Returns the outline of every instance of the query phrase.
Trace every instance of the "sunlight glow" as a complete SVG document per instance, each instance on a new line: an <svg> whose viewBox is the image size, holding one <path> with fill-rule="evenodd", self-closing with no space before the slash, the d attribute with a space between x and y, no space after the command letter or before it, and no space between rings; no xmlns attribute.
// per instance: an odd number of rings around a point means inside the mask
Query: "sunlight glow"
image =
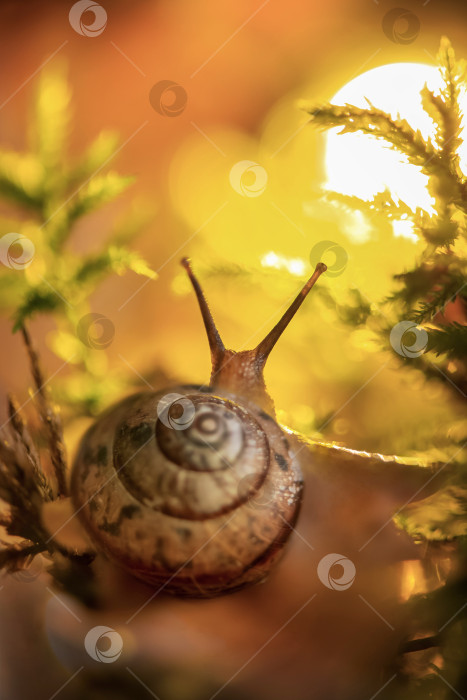
<svg viewBox="0 0 467 700"><path fill-rule="evenodd" d="M331 129L327 135L325 160L327 176L325 188L368 200L378 192L388 188L396 202L401 199L413 210L419 206L431 214L433 201L426 187L428 179L417 166L407 163L402 155L379 140L360 133L337 134L340 129ZM333 96L331 103L342 105L348 103L363 108L369 108L367 99L377 108L390 113L392 117L406 119L413 128L419 130L424 138L434 137L435 129L433 122L422 108L420 93L425 84L436 93L442 85L441 77L436 67L417 63L396 63L377 67L360 75L348 83ZM394 229L395 235L411 236L411 221L397 223ZM460 149L460 164L465 173L467 162L467 145L463 143ZM467 100L465 94L461 96L461 104L467 109Z"/></svg>
<svg viewBox="0 0 467 700"><path fill-rule="evenodd" d="M291 274L301 278L304 275L306 266L302 258L291 258L277 254L273 251L269 251L261 257L261 266L268 268L273 268L279 270L286 270Z"/></svg>

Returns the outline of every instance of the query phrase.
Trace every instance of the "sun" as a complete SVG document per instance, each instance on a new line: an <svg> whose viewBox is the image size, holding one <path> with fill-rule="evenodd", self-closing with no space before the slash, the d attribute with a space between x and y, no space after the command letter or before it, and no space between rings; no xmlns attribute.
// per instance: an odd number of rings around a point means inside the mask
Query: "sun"
<svg viewBox="0 0 467 700"><path fill-rule="evenodd" d="M427 188L427 177L421 173L420 168L405 161L403 156L381 141L364 134L354 133L338 134L339 129L332 129L327 134L325 162L327 180L324 188L349 195L354 195L366 200L371 198L378 192L388 188L396 201L401 199L413 209L420 207L432 213L432 200ZM330 102L337 104L349 104L368 109L368 100L376 107L389 113L394 117L399 116L407 120L412 127L419 130L425 138L435 136L435 125L423 109L420 93L425 84L436 93L443 84L437 67L419 63L396 63L381 66L365 72L349 82L334 95ZM467 162L467 147L465 143L460 147L460 162L464 172ZM395 233L408 234L411 226L403 227L403 223ZM466 95L461 95L461 107L467 108Z"/></svg>

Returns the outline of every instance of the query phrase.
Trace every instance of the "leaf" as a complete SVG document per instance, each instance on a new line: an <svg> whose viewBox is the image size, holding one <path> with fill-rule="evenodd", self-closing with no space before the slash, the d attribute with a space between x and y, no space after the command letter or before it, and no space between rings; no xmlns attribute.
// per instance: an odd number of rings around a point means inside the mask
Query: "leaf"
<svg viewBox="0 0 467 700"><path fill-rule="evenodd" d="M157 275L147 264L143 258L137 253L123 246L110 245L108 249L101 253L85 258L77 270L74 276L74 282L78 285L94 283L111 271L121 275L127 270L132 270L138 274L143 275L151 279L155 279Z"/></svg>
<svg viewBox="0 0 467 700"><path fill-rule="evenodd" d="M428 335L428 348L433 351L438 355L445 354L450 358L457 358L462 359L466 357L467 339L467 327L457 323L451 323L440 329L427 329Z"/></svg>
<svg viewBox="0 0 467 700"><path fill-rule="evenodd" d="M118 265L124 265L121 273L127 268L139 275L141 275L153 280L157 278L157 274L148 266L146 262L137 252L128 250L124 248L120 249L116 248L117 252L119 249L123 256L119 260ZM118 274L118 269L116 267L115 270Z"/></svg>
<svg viewBox="0 0 467 700"><path fill-rule="evenodd" d="M458 159L457 152L463 140L459 137L462 125L458 107L446 103L441 96L436 95L425 86L421 92L422 101L422 105L436 125L436 142L444 157L456 159L456 167Z"/></svg>
<svg viewBox="0 0 467 700"><path fill-rule="evenodd" d="M454 302L457 297L462 294L467 285L467 279L460 277L453 273L441 287L431 293L429 300L420 302L418 308L413 311L410 315L410 319L420 323L432 320L436 314L443 313L447 304Z"/></svg>
<svg viewBox="0 0 467 700"><path fill-rule="evenodd" d="M14 320L13 333L20 329L26 319L28 319L39 313L50 312L54 312L63 305L63 301L54 291L47 288L38 286L31 288L27 291L25 300L18 307L14 314Z"/></svg>
<svg viewBox="0 0 467 700"><path fill-rule="evenodd" d="M86 179L94 174L108 163L116 152L120 141L118 134L114 131L110 130L103 130L98 135L94 141L87 148L84 155L77 165L71 172L69 178L69 182L73 183L80 180Z"/></svg>
<svg viewBox="0 0 467 700"><path fill-rule="evenodd" d="M362 109L349 104L338 106L329 103L318 107L312 106L304 107L311 117L310 122L320 128L342 127L339 134L361 132L386 141L408 158L409 162L419 166L425 172L429 173L444 167L430 140L424 140L419 130L413 130L406 120L394 119L388 114L381 110L375 108L369 109Z"/></svg>
<svg viewBox="0 0 467 700"><path fill-rule="evenodd" d="M406 203L401 200L395 202L389 190L387 189L376 194L371 200L367 201L355 196L347 195L333 191L326 191L324 194L324 199L333 203L337 203L349 208L358 210L372 218L376 213L391 220L413 219L415 212Z"/></svg>
<svg viewBox="0 0 467 700"><path fill-rule="evenodd" d="M34 155L28 154L24 155L7 151L0 151L0 195L14 203L38 211L42 208L44 197L42 183L44 172L43 168L40 162Z"/></svg>
<svg viewBox="0 0 467 700"><path fill-rule="evenodd" d="M466 87L466 60L457 61L455 57L455 53L451 43L447 37L443 36L440 42L440 46L437 57L440 71L444 86L442 93L446 103L450 106L459 109L458 100L459 93L461 88Z"/></svg>
<svg viewBox="0 0 467 700"><path fill-rule="evenodd" d="M98 208L104 204L116 198L134 182L134 178L130 176L122 176L111 172L104 175L96 176L91 179L89 183L82 187L79 192L70 205L68 211L68 220L69 224L88 213Z"/></svg>
<svg viewBox="0 0 467 700"><path fill-rule="evenodd" d="M16 273L19 271L12 271L6 268L1 269L0 280L0 308L4 310L9 310L16 305L24 293L26 285L23 275Z"/></svg>
<svg viewBox="0 0 467 700"><path fill-rule="evenodd" d="M336 309L339 317L343 322L354 326L364 324L371 315L372 311L371 305L368 301L357 288L349 289L348 298L350 303L346 304L337 304Z"/></svg>
<svg viewBox="0 0 467 700"><path fill-rule="evenodd" d="M448 485L427 498L407 506L395 520L413 537L431 540L440 540L467 535L467 488L460 485Z"/></svg>
<svg viewBox="0 0 467 700"><path fill-rule="evenodd" d="M49 67L41 72L35 103L35 123L32 138L33 145L38 157L48 174L57 177L64 166L64 159L70 124L70 109L71 91L67 82L63 65L53 68Z"/></svg>
<svg viewBox="0 0 467 700"><path fill-rule="evenodd" d="M433 216L427 224L419 224L417 228L428 243L434 246L447 246L453 244L459 234L459 230L456 222L451 220L449 216L441 216L439 217Z"/></svg>

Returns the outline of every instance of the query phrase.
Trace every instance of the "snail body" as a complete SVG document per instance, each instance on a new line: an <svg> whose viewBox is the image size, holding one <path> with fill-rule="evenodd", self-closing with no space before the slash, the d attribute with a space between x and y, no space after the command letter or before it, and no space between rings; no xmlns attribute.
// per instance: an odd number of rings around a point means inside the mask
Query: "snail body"
<svg viewBox="0 0 467 700"><path fill-rule="evenodd" d="M126 398L104 413L85 434L77 454L72 473L71 488L74 509L94 545L113 561L134 575L160 590L180 596L207 597L223 594L263 580L280 557L297 519L302 499L303 481L300 467L284 431L275 420L273 403L265 388L263 369L269 353L325 267L321 262L277 325L254 350L235 352L224 347L199 284L188 261L183 260L197 296L211 349L212 371L210 385L205 387L187 385L171 387L169 391L140 393Z"/></svg>

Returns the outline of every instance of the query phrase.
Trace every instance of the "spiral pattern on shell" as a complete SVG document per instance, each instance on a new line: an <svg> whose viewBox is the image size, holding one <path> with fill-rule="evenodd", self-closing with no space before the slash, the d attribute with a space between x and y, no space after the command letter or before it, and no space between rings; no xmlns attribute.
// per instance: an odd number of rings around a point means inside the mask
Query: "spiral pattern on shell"
<svg viewBox="0 0 467 700"><path fill-rule="evenodd" d="M75 463L72 476L73 501L80 518L93 540L115 562L152 585L174 594L201 597L217 595L263 579L279 556L295 522L301 502L302 477L283 432L273 419L254 405L232 395L218 396L210 390L181 385L168 392L137 394L126 399L107 411L91 428L83 439Z"/></svg>

